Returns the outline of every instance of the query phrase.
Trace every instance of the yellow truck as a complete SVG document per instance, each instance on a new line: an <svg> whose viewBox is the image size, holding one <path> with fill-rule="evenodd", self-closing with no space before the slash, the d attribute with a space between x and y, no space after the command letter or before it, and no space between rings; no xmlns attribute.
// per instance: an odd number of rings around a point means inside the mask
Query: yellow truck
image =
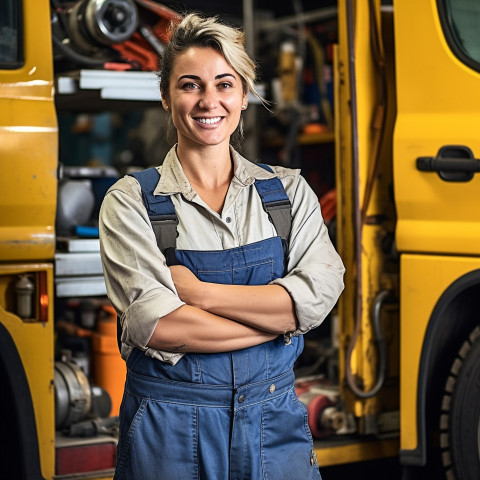
<svg viewBox="0 0 480 480"><path fill-rule="evenodd" d="M339 0L336 9L338 40L334 53L335 128L334 133L337 201L337 246L347 268L346 289L330 319L338 373L334 378L299 378L298 393L310 412L318 462L323 467L396 456L405 480L422 477L452 480L480 479L480 244L479 172L480 136L480 52L477 29L480 22L480 9L474 0L394 0L392 5L376 0ZM55 81L50 4L47 0L4 0L0 7L0 409L4 416L1 424L0 475L1 479L112 478L112 465L88 471L61 470L70 457L91 453L92 444L81 439L64 445L55 430L56 419L54 370L56 361L55 270L59 134L55 101L58 85ZM114 462L114 442L96 443L93 449Z"/></svg>

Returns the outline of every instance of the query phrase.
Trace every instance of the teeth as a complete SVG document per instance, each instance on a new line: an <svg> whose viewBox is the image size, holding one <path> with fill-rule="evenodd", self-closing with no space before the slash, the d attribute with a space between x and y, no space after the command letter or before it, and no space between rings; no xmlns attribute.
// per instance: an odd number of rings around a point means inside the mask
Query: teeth
<svg viewBox="0 0 480 480"><path fill-rule="evenodd" d="M221 119L221 117L216 117L214 118L200 118L196 119L201 123L208 124L213 124L219 122Z"/></svg>

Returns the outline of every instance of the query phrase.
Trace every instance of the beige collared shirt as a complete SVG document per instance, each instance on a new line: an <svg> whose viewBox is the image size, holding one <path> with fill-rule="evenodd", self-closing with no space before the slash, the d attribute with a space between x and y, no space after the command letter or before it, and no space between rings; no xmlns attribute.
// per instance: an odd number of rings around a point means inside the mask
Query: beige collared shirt
<svg viewBox="0 0 480 480"><path fill-rule="evenodd" d="M281 181L292 204L292 225L289 243L288 272L285 277L271 282L283 286L290 294L294 302L299 328L294 334L302 334L319 325L334 306L343 288L344 266L330 240L321 213L318 199L298 170L276 167L273 174L245 159L232 149L234 176L229 187L221 215L214 211L198 196L186 177L173 147L159 169L161 177L154 193L171 197L179 220L177 243L177 249L202 250L224 250L263 240L278 235L268 218L254 184L256 179L267 179L276 175ZM174 364L184 355L161 351L146 347L154 330L163 317L184 304L178 296L163 254L159 250L142 200L140 186L132 176L125 176L113 185L106 194L101 208L99 221L101 252L108 297L120 316L122 325L122 357L127 358L133 346L143 349L147 355Z"/></svg>

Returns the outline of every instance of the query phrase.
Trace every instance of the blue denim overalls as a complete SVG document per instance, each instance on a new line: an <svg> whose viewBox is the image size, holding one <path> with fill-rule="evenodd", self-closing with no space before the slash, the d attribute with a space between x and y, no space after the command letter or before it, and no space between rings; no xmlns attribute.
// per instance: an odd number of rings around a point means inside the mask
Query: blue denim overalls
<svg viewBox="0 0 480 480"><path fill-rule="evenodd" d="M293 337L289 344L281 335L268 343L232 352L209 354L185 354L175 366L144 355L139 349L133 349L127 361L127 377L120 415L120 432L115 480L298 480L320 479L305 407L298 399L293 388L293 365L303 347L303 336ZM188 267L202 281L227 284L262 285L282 276L284 272L284 250L279 236L243 246L222 251L208 251L174 250L174 257L166 253L167 260ZM162 217L175 221L175 212L170 198L151 195L160 177L154 168L133 175L141 182L145 203L151 219ZM263 200L286 194L280 181L276 179L256 181L256 187ZM283 192L273 193L272 185Z"/></svg>

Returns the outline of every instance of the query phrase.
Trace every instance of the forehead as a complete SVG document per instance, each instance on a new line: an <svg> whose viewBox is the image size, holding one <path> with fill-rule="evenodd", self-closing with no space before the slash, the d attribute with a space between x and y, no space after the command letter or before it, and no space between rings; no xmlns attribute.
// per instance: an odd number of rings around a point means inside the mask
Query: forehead
<svg viewBox="0 0 480 480"><path fill-rule="evenodd" d="M234 75L237 79L239 75L234 69L226 60L222 53L215 49L208 47L191 47L176 57L172 71L172 77L174 79L183 75L194 74L202 78L213 77L220 74L228 73Z"/></svg>

